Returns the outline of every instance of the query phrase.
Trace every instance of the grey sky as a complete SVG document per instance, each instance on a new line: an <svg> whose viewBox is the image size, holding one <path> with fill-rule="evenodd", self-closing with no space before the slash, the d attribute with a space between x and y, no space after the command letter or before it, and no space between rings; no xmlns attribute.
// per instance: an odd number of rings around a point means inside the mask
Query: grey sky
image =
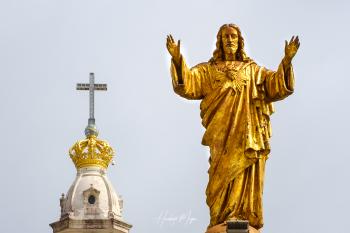
<svg viewBox="0 0 350 233"><path fill-rule="evenodd" d="M0 1L0 58L1 80L0 90L1 106L1 184L0 215L2 232L18 233L22 232L39 233L52 232L48 224L59 219L59 195L67 191L75 176L75 168L68 156L68 150L77 140L82 139L88 116L88 93L75 91L75 83L88 81L89 72L95 72L96 82L108 83L108 92L97 92L95 114L101 138L106 139L117 150L116 165L109 168L108 175L118 193L124 197L124 219L134 225L131 233L204 232L209 220L204 194L207 181L208 150L200 144L203 131L199 115L199 102L184 100L174 94L171 85L169 70L169 58L165 46L166 35L171 32L175 39L181 39L183 52L190 66L210 59L213 50L217 31L223 23L235 23L239 25L245 38L247 54L260 64L275 70L283 56L284 40L299 34L301 47L293 63L296 77L296 89L294 95L275 105L277 111L272 117L273 134L271 155L267 163L264 197L265 221L264 232L274 233L341 232L348 217L350 191L348 178L350 158L347 150L349 126L348 63L350 34L348 28L350 3L346 1L288 1L284 0L248 1L223 0L177 1L151 0L147 1L63 0ZM174 217L187 216L197 219L190 224L166 222L161 226L156 219L164 213Z"/></svg>

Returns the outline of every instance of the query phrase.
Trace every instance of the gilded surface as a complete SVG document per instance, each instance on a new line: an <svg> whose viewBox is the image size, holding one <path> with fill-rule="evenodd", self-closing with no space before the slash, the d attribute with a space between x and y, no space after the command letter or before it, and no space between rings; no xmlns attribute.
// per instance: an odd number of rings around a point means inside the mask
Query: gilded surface
<svg viewBox="0 0 350 233"><path fill-rule="evenodd" d="M270 151L269 141L271 134L270 116L274 111L272 103L285 98L293 93L294 87L294 76L291 62L300 45L298 37L293 38L285 44L285 55L276 72L260 66L247 56L244 51L244 41L238 27L232 23L221 27L217 35L216 49L212 58L208 61L189 68L180 52L180 40L177 44L170 34L167 39L167 48L172 57L171 68L172 84L176 93L187 99L201 100L200 109L202 124L206 130L202 140L202 144L210 147L210 155L209 182L206 189L207 203L210 209L210 227L224 222L229 219L236 219L249 220L249 224L258 229L263 227L262 202L265 162Z"/></svg>
<svg viewBox="0 0 350 233"><path fill-rule="evenodd" d="M112 147L105 141L98 139L95 135L91 135L84 140L79 141L73 145L71 149L69 150L69 154L71 158L77 169L85 167L93 166L97 166L103 168L107 168L112 160L114 155L114 151Z"/></svg>

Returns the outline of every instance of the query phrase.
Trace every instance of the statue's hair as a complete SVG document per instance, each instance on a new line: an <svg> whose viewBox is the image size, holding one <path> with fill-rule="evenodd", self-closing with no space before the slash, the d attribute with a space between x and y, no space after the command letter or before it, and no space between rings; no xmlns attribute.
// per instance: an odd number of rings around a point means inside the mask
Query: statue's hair
<svg viewBox="0 0 350 233"><path fill-rule="evenodd" d="M235 55L236 56L236 60L246 62L251 61L251 60L246 54L244 50L244 39L238 26L234 24L225 24L220 27L220 28L217 34L216 48L213 53L213 57L208 61L210 62L223 61L225 60L225 55L223 47L222 38L222 32L224 28L231 27L238 31L238 48Z"/></svg>

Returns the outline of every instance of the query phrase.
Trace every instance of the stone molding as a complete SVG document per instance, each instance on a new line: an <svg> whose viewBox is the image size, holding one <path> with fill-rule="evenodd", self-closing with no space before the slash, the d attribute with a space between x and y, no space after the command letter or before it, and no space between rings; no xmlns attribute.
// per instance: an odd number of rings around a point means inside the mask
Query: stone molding
<svg viewBox="0 0 350 233"><path fill-rule="evenodd" d="M53 233L88 233L92 230L99 230L99 232L124 233L128 233L132 226L132 225L117 219L112 218L110 219L97 219L81 220L77 220L66 217L58 221L50 224L53 230Z"/></svg>

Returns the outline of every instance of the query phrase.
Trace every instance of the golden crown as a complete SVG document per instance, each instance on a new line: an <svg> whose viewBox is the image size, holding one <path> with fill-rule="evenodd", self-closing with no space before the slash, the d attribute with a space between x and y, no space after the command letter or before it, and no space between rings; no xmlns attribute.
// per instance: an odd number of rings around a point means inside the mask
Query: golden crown
<svg viewBox="0 0 350 233"><path fill-rule="evenodd" d="M89 135L86 139L76 142L69 151L70 156L77 169L85 167L96 166L101 167L106 169L110 163L113 158L115 152L111 146L105 141L99 139L94 135Z"/></svg>

